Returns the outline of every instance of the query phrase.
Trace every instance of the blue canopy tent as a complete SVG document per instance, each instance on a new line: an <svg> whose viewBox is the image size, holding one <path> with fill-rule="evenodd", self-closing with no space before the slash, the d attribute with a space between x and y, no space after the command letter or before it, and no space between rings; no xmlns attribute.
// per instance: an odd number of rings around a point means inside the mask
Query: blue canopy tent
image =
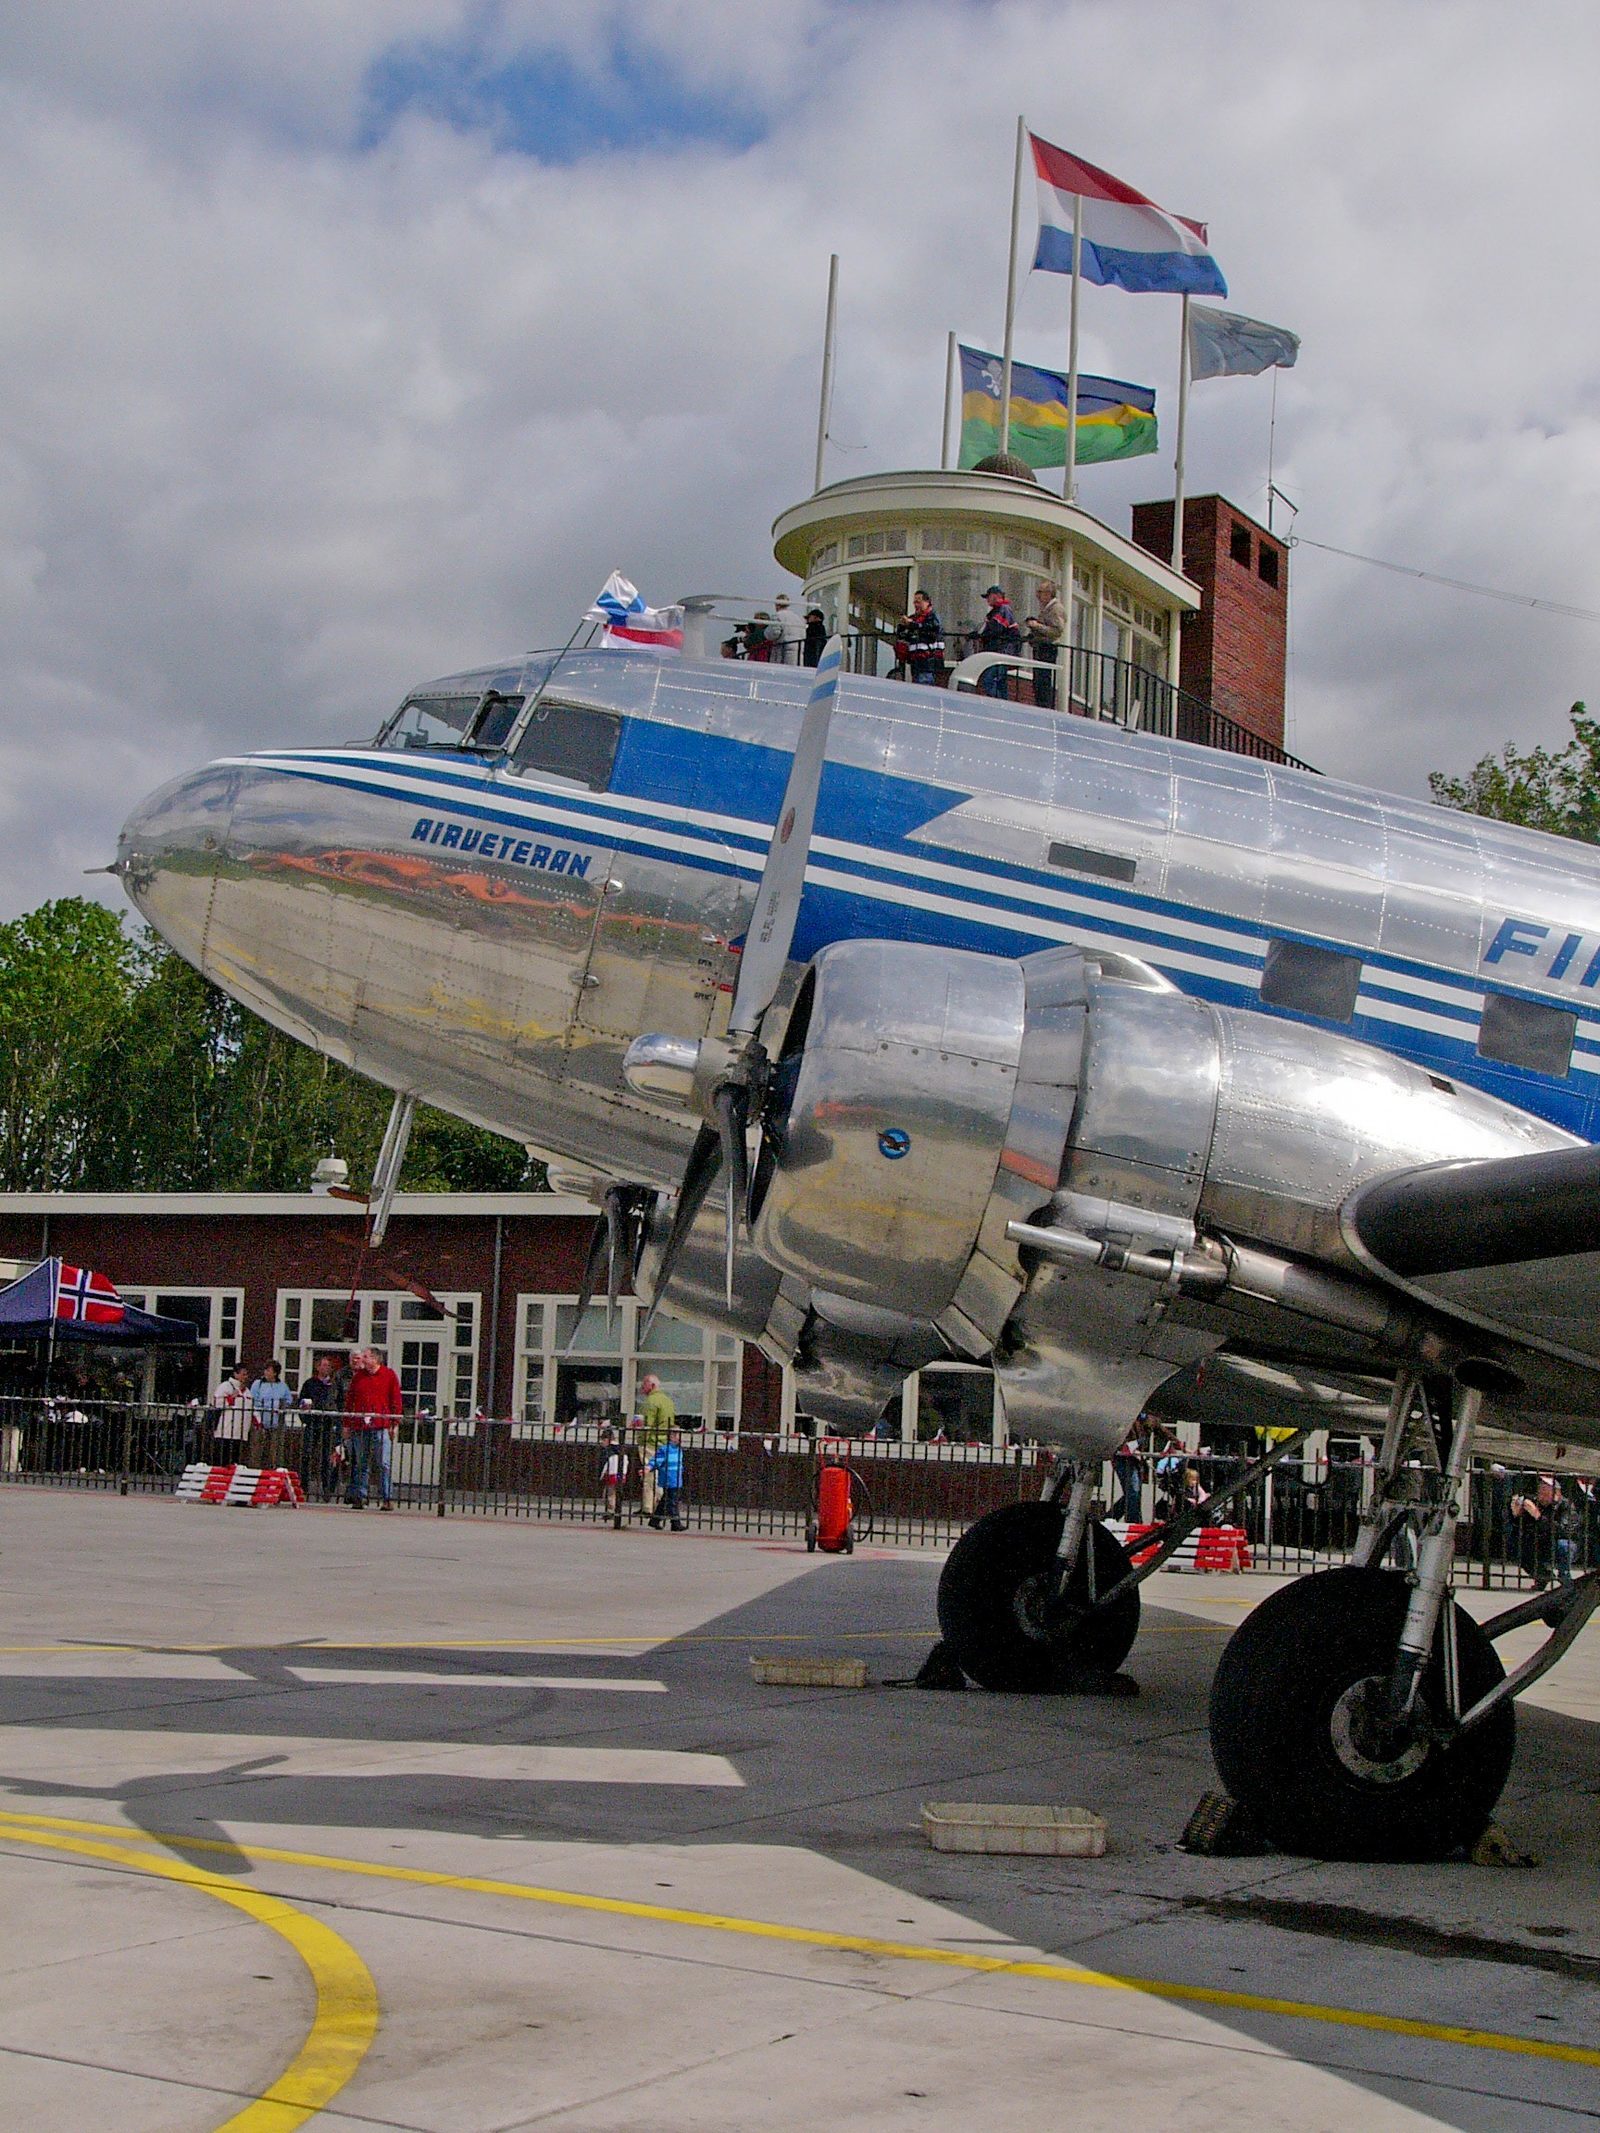
<svg viewBox="0 0 1600 2133"><path fill-rule="evenodd" d="M197 1328L186 1320L150 1313L122 1301L108 1281L85 1270L66 1268L58 1257L46 1260L0 1292L0 1340L45 1340L55 1344L192 1347L198 1342Z"/></svg>

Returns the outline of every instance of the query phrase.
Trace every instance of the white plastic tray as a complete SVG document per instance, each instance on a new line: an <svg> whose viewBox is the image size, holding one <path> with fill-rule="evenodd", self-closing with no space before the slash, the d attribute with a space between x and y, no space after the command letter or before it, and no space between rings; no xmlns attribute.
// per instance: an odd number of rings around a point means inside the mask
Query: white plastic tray
<svg viewBox="0 0 1600 2133"><path fill-rule="evenodd" d="M1100 1857L1107 1848L1108 1828L1104 1819L1083 1807L926 1803L922 1811L923 1827L932 1847L944 1851L1021 1854L1062 1857Z"/></svg>

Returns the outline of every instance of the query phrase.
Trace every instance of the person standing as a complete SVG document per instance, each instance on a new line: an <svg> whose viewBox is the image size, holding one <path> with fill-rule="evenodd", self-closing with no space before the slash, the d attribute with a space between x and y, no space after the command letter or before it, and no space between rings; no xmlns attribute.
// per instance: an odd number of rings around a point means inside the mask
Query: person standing
<svg viewBox="0 0 1600 2133"><path fill-rule="evenodd" d="M657 1475L660 1491L656 1507L647 1521L653 1529L661 1530L664 1518L670 1520L672 1531L679 1532L688 1529L684 1511L684 1459L680 1432L674 1427L651 1455L649 1465Z"/></svg>
<svg viewBox="0 0 1600 2133"><path fill-rule="evenodd" d="M603 1516L610 1521L617 1522L622 1491L626 1484L630 1462L630 1456L625 1443L620 1441L611 1426L606 1425L599 1432L599 1444L602 1455L601 1479Z"/></svg>
<svg viewBox="0 0 1600 2133"><path fill-rule="evenodd" d="M676 1420L675 1404L662 1388L659 1378L653 1374L646 1374L639 1380L640 1414L640 1450L643 1467L641 1478L642 1510L648 1519L657 1510L661 1489L660 1475L652 1457L665 1441Z"/></svg>
<svg viewBox="0 0 1600 2133"><path fill-rule="evenodd" d="M352 1374L345 1407L349 1419L351 1463L348 1500L352 1508L364 1508L369 1496L372 1473L376 1466L380 1509L391 1509L390 1438L402 1415L401 1389L397 1375L373 1349L362 1349L352 1356Z"/></svg>
<svg viewBox="0 0 1600 2133"><path fill-rule="evenodd" d="M920 589L913 595L912 612L900 625L900 640L904 646L908 679L912 684L936 685L945 659L945 645L941 623L929 595Z"/></svg>
<svg viewBox="0 0 1600 2133"><path fill-rule="evenodd" d="M224 1378L214 1393L211 1402L212 1444L207 1455L211 1460L230 1459L236 1462L242 1459L250 1430L250 1400L248 1375L243 1365L238 1363Z"/></svg>
<svg viewBox="0 0 1600 2133"><path fill-rule="evenodd" d="M1114 1477L1120 1492L1119 1500L1111 1515L1131 1525L1139 1523L1142 1504L1143 1443L1140 1418L1133 1426L1112 1461Z"/></svg>
<svg viewBox="0 0 1600 2133"><path fill-rule="evenodd" d="M1029 621L1027 634L1030 656L1041 664L1034 668L1032 674L1034 700L1037 707L1054 710L1057 700L1057 665L1066 630L1066 615L1054 582L1044 580L1038 587L1038 612Z"/></svg>
<svg viewBox="0 0 1600 2133"><path fill-rule="evenodd" d="M313 1373L301 1382L297 1404L306 1417L302 1446L303 1476L308 1496L314 1487L319 1501L330 1502L336 1493L334 1450L342 1399L336 1376L337 1364L334 1355L325 1353L316 1357Z"/></svg>
<svg viewBox="0 0 1600 2133"><path fill-rule="evenodd" d="M251 1384L249 1396L255 1427L260 1434L257 1438L257 1463L263 1466L283 1464L280 1432L286 1411L294 1404L291 1389L282 1379L280 1366L274 1359L263 1365L260 1375Z"/></svg>
<svg viewBox="0 0 1600 2133"><path fill-rule="evenodd" d="M989 611L977 634L977 642L980 650L999 657L1014 657L1020 655L1022 640L1010 602L1000 584L993 584L984 592ZM996 663L984 668L979 678L978 691L990 697L1004 699L1008 694L1008 670Z"/></svg>
<svg viewBox="0 0 1600 2133"><path fill-rule="evenodd" d="M806 634L806 624L798 610L794 608L787 593L780 593L775 600L774 628L779 635L772 652L772 662L795 666L803 664L802 657Z"/></svg>
<svg viewBox="0 0 1600 2133"><path fill-rule="evenodd" d="M828 633L825 614L822 609L814 606L805 611L804 621L805 625L803 644L803 664L811 669L817 667L826 647Z"/></svg>

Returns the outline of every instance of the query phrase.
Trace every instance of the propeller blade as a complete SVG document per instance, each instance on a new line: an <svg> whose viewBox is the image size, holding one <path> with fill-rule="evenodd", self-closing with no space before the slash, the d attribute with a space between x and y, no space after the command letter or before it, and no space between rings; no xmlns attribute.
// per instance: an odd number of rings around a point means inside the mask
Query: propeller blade
<svg viewBox="0 0 1600 2133"><path fill-rule="evenodd" d="M607 1188L604 1198L604 1218L607 1252L607 1282L606 1301L608 1330L613 1323L620 1292L623 1269L628 1260L628 1223L629 1197L624 1188L614 1186Z"/></svg>
<svg viewBox="0 0 1600 2133"><path fill-rule="evenodd" d="M722 1166L725 1172L725 1296L730 1311L733 1303L735 1258L739 1226L744 1216L749 1187L746 1135L748 1119L748 1090L743 1084L725 1081L715 1090L714 1105Z"/></svg>
<svg viewBox="0 0 1600 2133"><path fill-rule="evenodd" d="M679 1254L722 1164L721 1135L715 1126L701 1125L686 1166L670 1231L663 1250L655 1287L655 1300L651 1305L637 1337L641 1345L652 1326Z"/></svg>
<svg viewBox="0 0 1600 2133"><path fill-rule="evenodd" d="M421 1279L382 1262L375 1262L375 1270L383 1275L398 1289L404 1290L442 1317L453 1321L458 1316L454 1308L443 1303L429 1285Z"/></svg>
<svg viewBox="0 0 1600 2133"><path fill-rule="evenodd" d="M816 670L816 680L806 708L745 941L728 1029L732 1042L753 1037L780 984L790 951L801 900L832 713L836 702L842 662L842 643L838 636L829 639Z"/></svg>
<svg viewBox="0 0 1600 2133"><path fill-rule="evenodd" d="M574 1316L573 1332L565 1353L570 1355L579 1335L583 1319L593 1300L605 1261L609 1238L609 1224L606 1214L601 1214L592 1228Z"/></svg>

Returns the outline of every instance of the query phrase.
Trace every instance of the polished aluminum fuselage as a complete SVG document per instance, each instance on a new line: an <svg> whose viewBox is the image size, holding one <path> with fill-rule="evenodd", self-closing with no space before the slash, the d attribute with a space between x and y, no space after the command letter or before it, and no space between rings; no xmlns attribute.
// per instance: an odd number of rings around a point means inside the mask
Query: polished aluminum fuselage
<svg viewBox="0 0 1600 2133"><path fill-rule="evenodd" d="M1280 1197L1307 1163L1305 1135L1276 1126L1320 1107L1340 1148L1382 1086L1363 1083L1358 1046L1375 1047L1522 1117L1531 1147L1600 1134L1600 855L1588 848L1232 755L962 694L852 677L839 692L793 961L796 971L830 943L860 938L913 943L1019 960L1068 943L1161 976L1193 999L1274 1016L1283 1036L1281 1064L1257 1060L1259 1126L1248 1160ZM126 825L118 866L139 909L206 975L271 1022L377 1080L521 1141L580 1174L675 1186L696 1121L629 1091L621 1070L628 1043L645 1031L699 1039L724 1027L739 950L811 679L802 669L587 652L560 661L545 700L619 713L622 738L604 791L451 749L330 748L229 757L155 795ZM1334 952L1361 965L1353 1013L1335 1024L1262 1002L1262 968L1274 941ZM1478 1047L1484 1003L1497 994L1576 1018L1569 1071L1558 1076L1487 1057ZM1302 1039L1332 1026L1353 1044L1332 1084ZM1494 1153L1469 1137L1415 1155ZM1132 1058L1126 1071L1159 1084L1162 1060Z"/></svg>
<svg viewBox="0 0 1600 2133"><path fill-rule="evenodd" d="M124 830L122 868L135 902L184 955L261 1015L378 1079L570 1160L671 1185L690 1129L679 1113L647 1111L621 1084L621 1051L643 1030L705 1035L724 1005L810 677L793 669L610 653L569 656L551 693L621 711L625 727L610 791L599 794L460 754L325 748L228 758L154 796ZM1361 958L1361 990L1347 1033L1426 1064L1590 1139L1600 1137L1600 856L1589 848L1246 759L966 695L853 678L841 690L796 956L849 936L915 940L1015 956L1064 942L1131 954L1200 998L1259 1008L1263 955L1274 938L1318 944ZM1559 1079L1481 1058L1475 1040L1485 997L1500 991L1577 1012L1572 1071ZM444 843L416 835L420 821L443 824Z"/></svg>

